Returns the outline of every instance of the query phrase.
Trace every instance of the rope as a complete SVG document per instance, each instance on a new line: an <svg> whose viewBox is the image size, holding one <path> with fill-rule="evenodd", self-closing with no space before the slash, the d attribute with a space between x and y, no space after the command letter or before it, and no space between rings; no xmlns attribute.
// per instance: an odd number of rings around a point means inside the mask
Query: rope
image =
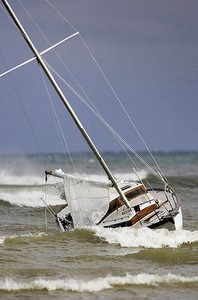
<svg viewBox="0 0 198 300"><path fill-rule="evenodd" d="M56 220L56 216L55 218L56 214L50 206L48 206L47 201L46 203L45 198L44 200L42 196L41 199L43 202L45 206L45 207L54 219Z"/></svg>
<svg viewBox="0 0 198 300"><path fill-rule="evenodd" d="M45 88L47 93L50 106L51 107L55 122L57 130L57 132L61 146L62 146L62 150L64 154L65 160L67 162L66 154L65 149L66 148L69 155L70 161L71 161L74 172L77 173L76 170L71 154L62 128L60 122L54 105L46 83L44 75L41 69L40 70L40 71ZM63 143L64 141L64 145Z"/></svg>
<svg viewBox="0 0 198 300"><path fill-rule="evenodd" d="M144 145L150 155L157 167L159 171L162 175L162 177L164 177L162 171L160 167L150 150L148 146L141 135L135 124L132 120L126 109L113 88L108 79L102 70L95 58L88 46L84 40L81 34L80 33L80 37L90 55L95 63L97 67L101 73L103 77L116 99L126 115L130 122L133 127Z"/></svg>
<svg viewBox="0 0 198 300"><path fill-rule="evenodd" d="M47 65L54 74L71 90L84 104L88 107L91 112L95 114L98 118L112 133L116 138L118 140L130 150L138 159L140 161L160 180L161 180L161 176L147 163L144 160L132 147L128 145L126 141L107 123L101 115L95 108L96 107L91 107L82 96L78 94L70 84L66 82L66 80L62 78L60 74L56 71L46 62Z"/></svg>
<svg viewBox="0 0 198 300"><path fill-rule="evenodd" d="M81 35L80 36L80 37L84 45L103 77L113 94L129 120L131 124L134 128L139 137L143 143L147 150L157 167L159 171L159 174L152 169L139 155L134 149L127 144L103 118L99 113L89 98L79 84L73 75L66 66L64 63L64 65L67 69L72 77L81 89L81 90L86 97L89 101L91 103L92 107L90 107L86 101L72 88L67 84L68 87L73 90L74 93L80 97L80 99L86 102L86 104L110 130L119 142L120 144L122 143L151 171L153 172L158 179L163 178L161 169L160 168L157 162L144 140L125 108L106 76L99 65L91 51ZM65 21L72 28L76 31L77 31L75 27L56 9L54 5L51 4L49 0L45 0ZM44 37L47 41L50 44L46 37L42 32L36 23L31 16L27 11L23 5L20 0L18 0L21 5ZM57 115L54 108L52 103L52 105L56 121L61 132L62 138L63 136L65 141L65 139L64 135L57 117ZM67 148L68 148L67 143L65 143L66 147ZM61 61L62 61L60 57L57 55ZM56 54L57 54L55 50L54 50ZM49 96L49 91L48 94ZM125 151L127 154L126 150Z"/></svg>
<svg viewBox="0 0 198 300"><path fill-rule="evenodd" d="M65 149L67 150L74 172L77 173L76 170L71 153L68 146L67 142L60 123L58 117L48 88L43 74L41 70L40 70L44 84L48 97L50 105L52 109L55 120L57 131L59 138L60 143L62 147L62 150L64 154L65 160L67 163L66 153ZM50 46L51 46L51 44L38 25L33 18L29 13L21 2L22 1L18 0L21 5L27 14L39 31ZM53 50L61 61L62 62L63 62L59 56L58 55L55 49L53 49ZM46 2L55 9L47 0ZM74 35L78 34L78 32L77 31ZM62 140L63 138L64 146L63 145ZM65 63L64 66L66 66ZM44 50L43 53L45 52ZM71 27L71 24L70 25ZM62 139L61 138L62 136ZM65 145L65 148L64 147Z"/></svg>
<svg viewBox="0 0 198 300"><path fill-rule="evenodd" d="M96 60L93 54L84 40L81 34L79 34L82 41L85 47L96 65L103 77L113 94L121 107L132 125L134 128L139 137L143 143L147 150L157 167L160 173L160 176L158 174L157 177L158 178L161 176L163 177L162 172L160 167L143 138L137 128L135 124L132 120L124 106L113 88L108 79L102 70L100 66ZM83 93L92 105L94 105L93 104L90 99L86 94L74 76L69 70L68 68L62 60L55 50L54 51L58 57L64 65L72 77L78 85ZM72 28L76 31L78 30L63 16L49 0L45 0L65 21ZM20 3L34 23L44 37L47 41L50 44L48 40L39 27L25 8L19 0ZM132 149L133 154L135 154L137 158L140 158L136 151L127 145L128 149ZM108 124L108 128L118 137L118 135ZM148 167L149 166L149 171L152 168L145 162L144 161L144 165ZM59 123L59 125L58 125L61 131L62 136L64 137L64 135L61 128ZM99 113L95 107L96 106L93 106L98 115L99 115ZM58 123L58 119L56 114L55 113L57 121ZM153 173L157 174L155 171ZM74 89L72 89L73 91L74 93ZM100 118L102 118L101 116L100 114ZM142 157L141 161L143 161ZM68 83L67 86L69 86ZM75 94L77 94L76 91ZM125 144L127 144L126 141ZM71 85L70 88L71 90ZM82 96L81 99L82 101ZM120 141L120 136L119 139Z"/></svg>
<svg viewBox="0 0 198 300"><path fill-rule="evenodd" d="M65 18L66 17L62 15L54 5L53 6L49 0L44 0L60 15L66 22L67 23L68 23L71 28L72 28L76 31L78 30Z"/></svg>
<svg viewBox="0 0 198 300"><path fill-rule="evenodd" d="M10 79L11 79L11 83L13 87L13 89L16 95L18 101L20 105L21 109L24 114L25 118L30 129L34 140L37 147L37 150L39 154L43 155L43 152L40 144L35 131L34 129L31 121L29 115L26 110L21 97L19 92L15 84L13 77L11 73L9 73ZM0 49L0 53L3 61L6 67L7 67L7 64L2 54L1 50ZM43 162L46 164L46 161Z"/></svg>
<svg viewBox="0 0 198 300"><path fill-rule="evenodd" d="M93 54L88 46L84 40L81 34L79 34L80 37L84 45L91 57L94 62L99 70L110 89L124 112L129 120L146 149L157 167L159 171L160 175L161 176L157 176L158 178L161 177L165 178L165 177L159 165L149 148L139 131L136 126L134 122L131 118L120 99L115 91L112 86L106 75L104 73L102 69L96 60ZM58 10L55 6L51 4L49 0L44 0L66 21L66 23L70 25L76 32L77 30ZM83 93L86 95L84 92Z"/></svg>

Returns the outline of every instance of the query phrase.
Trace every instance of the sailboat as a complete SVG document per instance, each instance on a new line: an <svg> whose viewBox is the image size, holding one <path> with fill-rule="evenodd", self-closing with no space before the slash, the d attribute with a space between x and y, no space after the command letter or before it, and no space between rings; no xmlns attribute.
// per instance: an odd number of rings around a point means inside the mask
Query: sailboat
<svg viewBox="0 0 198 300"><path fill-rule="evenodd" d="M6 9L31 50L34 56L30 61L36 59L38 63L43 70L57 94L90 148L101 166L108 179L104 182L98 181L91 178L85 178L69 174L65 174L62 170L45 170L46 178L49 176L59 177L62 181L62 185L64 192L62 198L64 198L65 204L55 215L56 222L61 232L85 226L101 226L106 228L127 227L135 228L144 227L155 228L170 223L174 225L176 229L181 229L183 224L181 206L179 198L166 179L161 173L157 174L158 179L163 185L163 187L148 187L140 180L133 182L130 180L117 180L87 132L52 74L50 69L42 56L45 53L58 45L59 43L40 53L36 48L12 9L7 0L1 0ZM3 76L16 68L14 68L0 75ZM69 38L65 38L61 43ZM71 36L78 34L77 32Z"/></svg>

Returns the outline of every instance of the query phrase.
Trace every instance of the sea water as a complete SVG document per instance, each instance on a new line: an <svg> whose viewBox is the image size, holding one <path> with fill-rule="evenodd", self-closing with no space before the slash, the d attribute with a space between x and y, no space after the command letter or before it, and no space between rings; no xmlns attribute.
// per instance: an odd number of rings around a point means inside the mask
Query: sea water
<svg viewBox="0 0 198 300"><path fill-rule="evenodd" d="M103 228L99 227L81 228L63 233L58 232L53 217L45 210L43 199L47 201L55 211L65 202L59 198L59 193L52 185L51 181L46 185L44 172L46 167L53 169L61 169L65 172L103 180L104 176L93 157L88 153L81 153L73 155L73 163L66 162L63 154L39 155L0 155L0 299L122 299L197 299L198 289L198 152L180 153L156 153L155 157L164 173L179 196L181 200L184 222L184 230L174 231L163 228L153 230L146 228L135 229L129 228ZM106 153L104 156L117 178L121 178L121 174L132 180L137 179L122 153ZM154 177L143 166L138 173L139 177L155 184ZM149 160L146 154L142 154L144 158Z"/></svg>

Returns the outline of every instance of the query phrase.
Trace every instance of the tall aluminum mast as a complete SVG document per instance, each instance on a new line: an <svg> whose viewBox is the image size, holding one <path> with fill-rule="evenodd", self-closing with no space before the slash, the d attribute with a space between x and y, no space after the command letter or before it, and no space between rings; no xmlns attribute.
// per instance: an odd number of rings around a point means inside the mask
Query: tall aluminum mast
<svg viewBox="0 0 198 300"><path fill-rule="evenodd" d="M116 181L114 176L112 173L104 160L93 142L84 128L79 119L73 110L71 106L62 91L54 78L51 73L42 57L35 47L28 35L23 27L12 9L7 0L2 0L3 3L6 9L25 40L36 58L38 63L39 63L57 93L74 121L91 149L98 161L107 175L113 186L117 191L123 201L128 208L130 208L131 207L126 197Z"/></svg>

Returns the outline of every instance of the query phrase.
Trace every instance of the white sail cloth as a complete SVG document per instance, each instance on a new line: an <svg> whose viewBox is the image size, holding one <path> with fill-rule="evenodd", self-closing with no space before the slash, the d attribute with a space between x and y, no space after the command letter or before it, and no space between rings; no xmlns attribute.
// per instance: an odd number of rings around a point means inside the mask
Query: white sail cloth
<svg viewBox="0 0 198 300"><path fill-rule="evenodd" d="M109 205L109 187L108 183L105 183L85 178L77 177L70 175L64 175L64 184L66 199L72 215L74 226L75 227L88 226L97 224L102 217L107 212Z"/></svg>

